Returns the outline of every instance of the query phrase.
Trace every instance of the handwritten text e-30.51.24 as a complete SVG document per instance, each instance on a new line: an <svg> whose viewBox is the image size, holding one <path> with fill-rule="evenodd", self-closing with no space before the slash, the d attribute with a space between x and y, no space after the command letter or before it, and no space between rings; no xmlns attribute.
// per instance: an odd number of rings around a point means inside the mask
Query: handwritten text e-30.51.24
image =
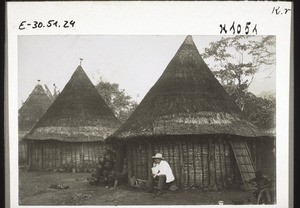
<svg viewBox="0 0 300 208"><path fill-rule="evenodd" d="M22 21L19 26L19 30L30 29L44 28L46 27L50 28L51 27L56 27L67 28L74 27L75 25L75 21L73 20L68 20L60 21L54 20L50 20L46 22L47 23L40 21L32 21L34 22L26 21Z"/></svg>

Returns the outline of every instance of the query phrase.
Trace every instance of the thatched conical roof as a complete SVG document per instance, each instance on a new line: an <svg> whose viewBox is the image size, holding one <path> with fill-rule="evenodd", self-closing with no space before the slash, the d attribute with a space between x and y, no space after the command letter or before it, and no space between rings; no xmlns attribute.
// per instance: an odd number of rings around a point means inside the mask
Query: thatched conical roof
<svg viewBox="0 0 300 208"><path fill-rule="evenodd" d="M237 135L251 137L258 135L258 129L243 117L239 108L222 87L201 57L195 45L191 36L187 37L161 76L155 84L149 91L136 109L128 119L109 139L124 139L142 136L183 135L222 134Z"/></svg>
<svg viewBox="0 0 300 208"><path fill-rule="evenodd" d="M105 139L111 134L120 126L120 122L113 113L90 80L80 65L78 67L67 84L43 116L34 127L28 135L26 135L26 139L37 140L55 140L71 142L103 141Z"/></svg>
<svg viewBox="0 0 300 208"><path fill-rule="evenodd" d="M32 128L42 116L46 111L52 103L51 99L40 84L37 84L31 93L22 106L19 110L18 126L19 130L19 139L22 139Z"/></svg>
<svg viewBox="0 0 300 208"><path fill-rule="evenodd" d="M54 98L51 92L46 84L44 84L45 91L48 96L52 101L53 103L54 99Z"/></svg>

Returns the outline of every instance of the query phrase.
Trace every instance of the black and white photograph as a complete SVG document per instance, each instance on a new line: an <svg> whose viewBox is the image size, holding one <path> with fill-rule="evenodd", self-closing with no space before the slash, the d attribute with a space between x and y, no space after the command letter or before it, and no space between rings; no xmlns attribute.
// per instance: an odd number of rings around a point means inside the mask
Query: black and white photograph
<svg viewBox="0 0 300 208"><path fill-rule="evenodd" d="M282 36L271 33L256 33L262 27L258 24L246 24L249 33L234 34L231 28L241 30L241 24L235 23L223 24L216 25L218 34L196 32L187 29L180 33L125 33L77 32L56 34L51 32L32 33L32 28L38 28L66 27L64 31L75 30L79 20L70 18L66 21L54 20L31 20L17 21L19 34L14 36L14 60L9 59L13 64L9 66L18 73L9 84L14 95L13 101L15 105L9 109L14 122L9 139L10 171L10 189L14 188L15 193L9 192L19 206L87 206L200 205L208 206L231 205L235 207L242 205L268 205L288 207L286 195L281 197L283 179L289 171L282 171L283 160L288 165L288 137L283 127L288 124L286 101L289 91L284 91L289 81L284 74L288 74L290 69L281 66L288 66L286 57L282 58L283 50L279 50L283 43ZM92 9L83 8L84 13Z"/></svg>
<svg viewBox="0 0 300 208"><path fill-rule="evenodd" d="M19 99L20 103L19 116L19 203L26 205L40 204L51 205L61 205L84 204L93 205L206 204L223 203L227 204L276 203L276 168L275 164L276 148L275 118L276 102L275 78L276 72L276 38L272 36L189 36L19 36Z"/></svg>

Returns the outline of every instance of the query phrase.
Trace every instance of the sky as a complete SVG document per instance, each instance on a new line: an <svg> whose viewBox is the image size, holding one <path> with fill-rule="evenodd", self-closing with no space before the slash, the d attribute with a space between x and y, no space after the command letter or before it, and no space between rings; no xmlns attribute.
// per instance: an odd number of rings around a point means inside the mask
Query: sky
<svg viewBox="0 0 300 208"><path fill-rule="evenodd" d="M185 36L125 36L100 36L77 36L73 35L45 36L40 35L38 36L18 36L18 104L19 108L35 87L39 79L41 84L46 84L53 94L53 83L61 92L80 63L80 58L83 58L82 67L92 81L96 86L100 79L114 83L118 83L121 89L124 89L126 93L139 103L161 75L177 51L184 40ZM257 95L266 92L275 92L276 84L275 86L276 72L271 73L271 69L265 69L256 75L254 80L249 89L249 91ZM210 42L219 40L223 36L192 36L200 54L208 47ZM214 64L207 61L209 66Z"/></svg>

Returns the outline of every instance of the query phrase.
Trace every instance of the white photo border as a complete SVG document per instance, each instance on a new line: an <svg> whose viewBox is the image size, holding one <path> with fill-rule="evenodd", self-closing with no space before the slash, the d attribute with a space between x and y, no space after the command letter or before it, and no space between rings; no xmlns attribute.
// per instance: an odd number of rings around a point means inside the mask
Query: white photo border
<svg viewBox="0 0 300 208"><path fill-rule="evenodd" d="M19 191L18 170L18 77L18 35L25 35L220 35L220 24L230 24L234 21L241 24L249 21L257 26L257 35L276 35L276 41L276 137L277 155L276 159L277 193L277 204L269 207L289 207L289 127L290 83L291 79L290 75L291 19L291 13L277 15L271 12L274 7L291 9L292 3L286 2L160 2L109 2L7 2L7 70L7 87L6 92L8 96L5 104L8 109L6 116L9 128L5 138L6 154L6 164L9 169L9 191L9 200L10 207L19 207L18 189ZM76 20L76 26L71 28L57 28L29 29L19 30L20 22L25 21L47 21L53 18L60 21L69 20ZM213 207L216 205L205 205L205 207ZM252 207L255 205L244 205L244 207ZM31 206L20 206L25 208ZM38 208L44 206L34 206Z"/></svg>

